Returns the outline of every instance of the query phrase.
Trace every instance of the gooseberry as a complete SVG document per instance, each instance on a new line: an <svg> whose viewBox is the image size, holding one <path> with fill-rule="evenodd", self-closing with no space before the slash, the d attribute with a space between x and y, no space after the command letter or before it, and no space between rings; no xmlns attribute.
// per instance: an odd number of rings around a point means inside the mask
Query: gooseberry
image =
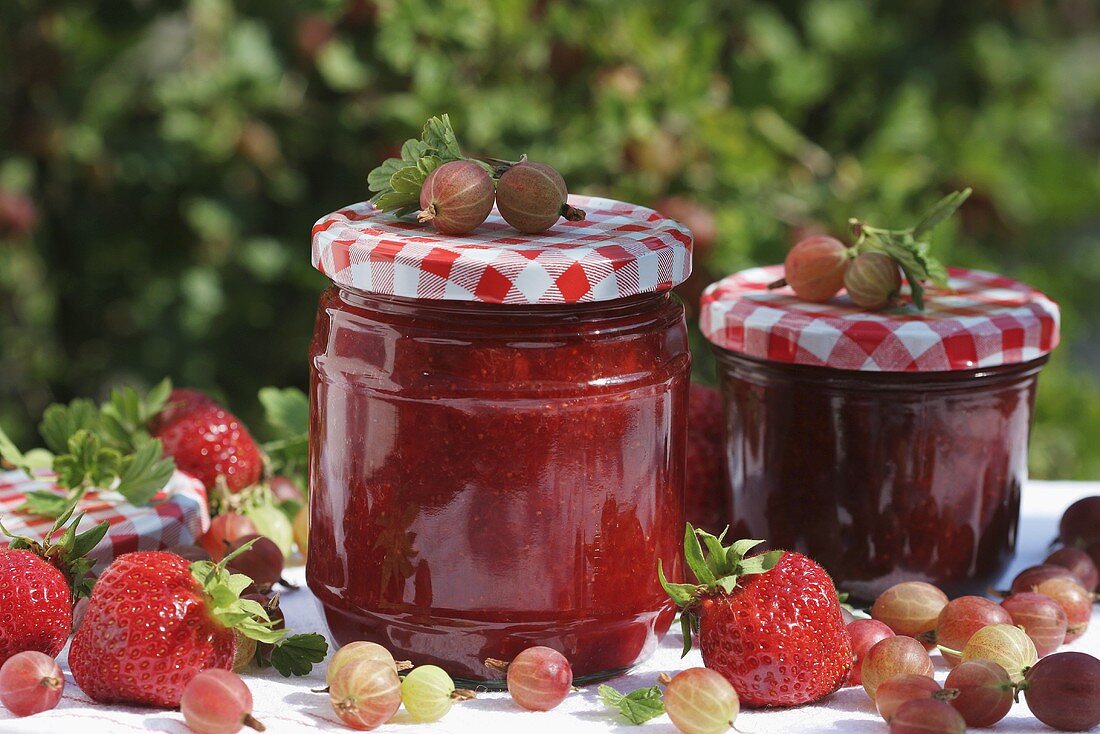
<svg viewBox="0 0 1100 734"><path fill-rule="evenodd" d="M230 544L242 537L258 534L258 530L252 520L242 514L235 512L227 512L212 518L209 530L202 536L200 543L215 563L220 562L224 557Z"/></svg>
<svg viewBox="0 0 1100 734"><path fill-rule="evenodd" d="M784 278L768 287L789 285L800 299L812 302L824 302L836 295L844 285L845 272L851 261L851 251L836 238L818 234L799 241L788 253L784 262Z"/></svg>
<svg viewBox="0 0 1100 734"><path fill-rule="evenodd" d="M1100 581L1100 570L1089 553L1080 548L1067 546L1054 552L1046 559L1044 563L1063 567L1071 572L1085 589L1090 591L1096 589Z"/></svg>
<svg viewBox="0 0 1100 734"><path fill-rule="evenodd" d="M473 697L472 692L457 690L451 677L442 669L433 665L424 665L415 668L407 674L401 684L401 696L407 711L415 721L424 723L437 721L448 713L456 699Z"/></svg>
<svg viewBox="0 0 1100 734"><path fill-rule="evenodd" d="M1021 686L1027 705L1035 717L1048 726L1061 731L1086 731L1100 724L1100 660L1092 656L1078 652L1055 653L1042 659L1029 670Z"/></svg>
<svg viewBox="0 0 1100 734"><path fill-rule="evenodd" d="M1036 649L1029 636L1021 628L1008 624L997 624L982 628L973 634L962 650L962 660L987 660L997 663L1007 671L1014 682L1021 680L1024 672L1038 660Z"/></svg>
<svg viewBox="0 0 1100 734"><path fill-rule="evenodd" d="M1065 639L1066 643L1072 642L1082 636L1090 625L1093 600L1091 593L1086 590L1073 578L1051 578L1037 585L1034 590L1053 599L1062 606L1067 618L1067 631Z"/></svg>
<svg viewBox="0 0 1100 734"><path fill-rule="evenodd" d="M231 558L227 565L232 572L248 576L254 582L248 589L265 593L281 579L284 566L284 557L278 546L268 537L257 535L245 535L230 544L227 555L251 542L252 546Z"/></svg>
<svg viewBox="0 0 1100 734"><path fill-rule="evenodd" d="M494 192L492 179L487 171L480 165L471 161L460 160L445 163L431 171L423 182L420 194L420 212L416 218L422 223L430 223L440 233L450 235L464 234L473 230L485 221L493 206Z"/></svg>
<svg viewBox="0 0 1100 734"><path fill-rule="evenodd" d="M270 489L273 496L277 502L290 502L299 503L303 502L304 498L301 491L295 483L287 477L282 475L275 475L270 481Z"/></svg>
<svg viewBox="0 0 1100 734"><path fill-rule="evenodd" d="M341 720L351 728L362 730L374 729L389 720L400 708L402 701L402 684L395 670L385 662L364 659L349 662L330 680L329 695L334 711Z"/></svg>
<svg viewBox="0 0 1100 734"><path fill-rule="evenodd" d="M951 665L957 664L961 659L960 653L972 635L983 627L996 624L1012 624L1012 618L1006 610L994 602L979 596L963 596L950 601L943 609L939 616L936 629L936 638L945 659Z"/></svg>
<svg viewBox="0 0 1100 734"><path fill-rule="evenodd" d="M24 651L16 654L7 659L0 668L0 703L14 715L19 717L28 716L52 709L57 705L61 698L65 681L61 670L54 658L38 651Z"/></svg>
<svg viewBox="0 0 1100 734"><path fill-rule="evenodd" d="M908 701L899 708L891 720L889 728L890 734L966 734L966 724L961 715L949 704L939 700L929 698Z"/></svg>
<svg viewBox="0 0 1100 734"><path fill-rule="evenodd" d="M925 635L935 629L940 613L950 600L939 588L924 582L903 582L889 588L878 597L872 606L871 613L872 618L884 622L897 634L916 638Z"/></svg>
<svg viewBox="0 0 1100 734"><path fill-rule="evenodd" d="M1032 592L1020 592L1007 597L1001 605L1010 614L1013 624L1023 628L1035 645L1038 656L1043 657L1055 651L1064 643L1068 626L1067 618L1064 610L1060 604L1048 596Z"/></svg>
<svg viewBox="0 0 1100 734"><path fill-rule="evenodd" d="M871 699L875 700L878 687L886 680L897 675L910 674L932 677L934 673L934 666L924 646L917 639L899 635L881 640L871 647L864 658L861 669L862 683L865 690Z"/></svg>
<svg viewBox="0 0 1100 734"><path fill-rule="evenodd" d="M292 524L292 532L294 540L298 547L303 557L308 556L309 509L307 505L303 505L296 514Z"/></svg>
<svg viewBox="0 0 1100 734"><path fill-rule="evenodd" d="M1066 568L1052 564L1040 564L1023 570L1014 578L1010 590L1013 593L1034 591L1040 583L1055 578L1067 578L1077 581L1076 577Z"/></svg>
<svg viewBox="0 0 1100 734"><path fill-rule="evenodd" d="M879 713L885 721L889 722L899 708L908 701L923 698L932 698L933 694L940 692L942 688L934 679L926 675L902 674L887 679L881 683L876 692L875 703Z"/></svg>
<svg viewBox="0 0 1100 734"><path fill-rule="evenodd" d="M684 734L721 734L733 726L740 709L739 698L734 688L724 676L708 668L696 667L679 672L667 685L663 698L666 713L678 730Z"/></svg>
<svg viewBox="0 0 1100 734"><path fill-rule="evenodd" d="M1015 687L1007 671L997 663L987 660L970 660L960 664L949 673L944 685L944 696L962 716L968 726L977 727L990 727L1003 719L1008 714L1014 702Z"/></svg>
<svg viewBox="0 0 1100 734"><path fill-rule="evenodd" d="M497 183L496 202L499 213L511 226L523 233L539 233L547 230L563 217L569 221L579 221L585 219L585 212L568 204L568 191L564 180L558 171L546 164L524 160L509 167L501 175Z"/></svg>
<svg viewBox="0 0 1100 734"><path fill-rule="evenodd" d="M210 555L205 548L197 545L185 544L171 547L168 551L185 559L191 562L204 561L211 561L212 559Z"/></svg>
<svg viewBox="0 0 1100 734"><path fill-rule="evenodd" d="M572 671L569 662L560 652L544 646L536 646L524 650L507 666L507 684L509 692L516 703L525 709L537 711L548 711L561 703L571 690L572 684Z"/></svg>
<svg viewBox="0 0 1100 734"><path fill-rule="evenodd" d="M180 709L189 728L197 734L234 734L246 726L258 731L264 731L264 726L252 716L253 699L250 690L236 673L220 669L207 669L195 675L185 687L180 700Z"/></svg>
<svg viewBox="0 0 1100 734"><path fill-rule="evenodd" d="M384 663L392 667L395 673L412 668L411 663L404 661L400 663L396 662L391 653L383 646L372 642L364 641L353 641L339 648L333 655L326 670L326 681L330 686L332 681L342 668L351 663L358 660L372 660Z"/></svg>
<svg viewBox="0 0 1100 734"><path fill-rule="evenodd" d="M862 663L867 653L873 645L883 639L896 635L886 624L874 619L857 619L847 624L847 629L851 641L853 653L853 664L848 681L849 685L860 685L862 681L861 669Z"/></svg>
<svg viewBox="0 0 1100 734"><path fill-rule="evenodd" d="M1081 499L1071 505L1064 513L1060 522L1060 541L1067 546L1084 546L1094 542L1100 541L1100 496L1093 496Z"/></svg>
<svg viewBox="0 0 1100 734"><path fill-rule="evenodd" d="M864 252L852 259L844 273L843 282L849 296L854 303L862 308L876 310L888 307L896 302L901 286L901 277L898 263L890 256L877 252Z"/></svg>

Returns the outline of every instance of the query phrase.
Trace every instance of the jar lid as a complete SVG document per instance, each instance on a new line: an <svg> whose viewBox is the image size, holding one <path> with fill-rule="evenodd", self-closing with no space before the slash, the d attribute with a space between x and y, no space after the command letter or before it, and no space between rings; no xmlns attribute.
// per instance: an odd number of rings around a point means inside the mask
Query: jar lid
<svg viewBox="0 0 1100 734"><path fill-rule="evenodd" d="M796 298L788 287L769 291L767 285L783 276L782 265L749 269L727 277L709 286L702 296L700 324L705 337L715 345L740 354L778 362L822 366L845 370L911 372L962 370L1027 362L1047 354L1059 344L1059 308L1053 300L1031 287L1005 277L981 271L950 268L949 289L929 290L924 312L908 307L873 313L855 306L844 293L825 303L810 303Z"/></svg>
<svg viewBox="0 0 1100 734"><path fill-rule="evenodd" d="M505 222L494 207L487 220L471 233L458 236L442 235L426 225L381 212L367 202L356 203L320 219L312 230L312 264L337 284L368 292L422 299L514 304L558 304L615 300L643 293L666 291L687 278L691 270L692 235L685 227L645 207L604 198L571 195L568 203L587 212L584 221L561 220L545 233L531 235L518 232Z"/></svg>

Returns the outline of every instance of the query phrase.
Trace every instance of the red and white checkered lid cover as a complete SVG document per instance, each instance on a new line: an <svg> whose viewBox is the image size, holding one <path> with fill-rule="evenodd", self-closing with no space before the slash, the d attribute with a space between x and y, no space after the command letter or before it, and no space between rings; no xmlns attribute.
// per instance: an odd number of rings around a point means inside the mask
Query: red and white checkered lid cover
<svg viewBox="0 0 1100 734"><path fill-rule="evenodd" d="M444 235L411 219L399 219L364 202L348 206L317 221L312 233L312 263L337 284L363 291L419 299L469 301L526 305L608 301L644 293L666 291L685 280L691 272L692 235L686 228L646 207L603 198L571 195L568 203L587 212L584 221L559 220L548 232L532 235L517 232L493 209L486 221L471 233L458 236Z"/></svg>
<svg viewBox="0 0 1100 734"><path fill-rule="evenodd" d="M768 291L767 285L783 276L782 265L749 269L729 276L709 286L701 298L701 330L713 344L736 353L778 362L823 366L847 370L909 372L962 370L1027 362L1049 353L1059 344L1059 306L1039 291L1009 278L981 271L950 268L950 289L927 291L923 313L910 306L875 313L855 306L844 292L825 303L810 303L796 298L789 287Z"/></svg>

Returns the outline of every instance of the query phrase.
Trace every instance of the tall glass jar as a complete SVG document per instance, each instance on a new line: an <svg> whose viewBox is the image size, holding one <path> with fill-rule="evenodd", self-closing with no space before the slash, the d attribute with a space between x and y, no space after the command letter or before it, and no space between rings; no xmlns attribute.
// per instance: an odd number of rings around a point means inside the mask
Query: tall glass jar
<svg viewBox="0 0 1100 734"><path fill-rule="evenodd" d="M781 276L781 268L760 268L733 275L710 288L704 298L704 328L717 356L726 412L727 463L734 535L767 538L773 545L805 552L826 566L843 590L868 601L894 583L913 579L933 583L952 596L984 592L1005 570L1015 547L1021 487L1027 476L1027 449L1039 371L1058 340L1058 310L1051 300L1024 285L986 273L954 270L951 291L931 294L926 312L903 308L877 314L858 310L844 295L825 305L803 303L787 293L766 290L766 284Z"/></svg>
<svg viewBox="0 0 1100 734"><path fill-rule="evenodd" d="M683 526L682 486L687 384L690 364L682 305L667 291L686 271L656 281L648 292L628 285L617 298L566 302L558 293L544 293L531 304L385 293L377 276L368 284L325 262L334 243L354 241L379 253L374 231L384 229L387 238L424 238L425 232L362 208L344 211L342 225L315 232L314 254L336 283L321 298L311 352L311 526L307 575L337 641L371 640L418 664L435 663L461 679L483 680L494 676L482 663L487 658L509 659L528 646L545 644L566 654L578 679L611 674L630 666L651 652L671 621L673 609L654 577L658 558L678 558ZM628 249L632 238L616 234L629 221L687 251L680 228L647 210L610 201L577 197L573 204L589 210L588 221L554 228L556 249L540 265L553 272L563 254L586 256L593 248L579 238L604 236L600 246ZM460 259L472 253L484 269L487 251L508 257L515 246L490 242L503 234L493 214L483 234L434 241L435 255L415 265L421 275L439 264L441 245ZM507 231L508 239L546 243ZM473 282L451 269L453 282Z"/></svg>

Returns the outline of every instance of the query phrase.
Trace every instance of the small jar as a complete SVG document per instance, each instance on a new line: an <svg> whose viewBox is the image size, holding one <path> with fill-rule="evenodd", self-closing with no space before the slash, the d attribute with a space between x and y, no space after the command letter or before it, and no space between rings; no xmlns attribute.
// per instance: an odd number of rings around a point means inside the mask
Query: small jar
<svg viewBox="0 0 1100 734"><path fill-rule="evenodd" d="M1058 342L1059 309L1048 297L1024 285L989 273L952 269L950 290L929 292L924 312L908 307L873 313L859 309L844 294L823 305L800 301L787 289L768 291L767 284L783 276L781 266L742 271L712 285L703 296L701 327L716 352L725 405L728 478L734 536L767 538L771 545L804 552L825 565L842 590L869 601L896 582L915 580L933 583L952 596L983 592L1002 575L1015 550L1021 487L1027 476L1027 450L1039 371Z"/></svg>
<svg viewBox="0 0 1100 734"><path fill-rule="evenodd" d="M337 643L366 639L384 645L398 658L439 665L461 680L482 681L495 676L482 663L487 657L508 660L530 645L546 645L565 653L580 680L623 671L653 651L672 620L673 607L655 579L658 559L678 559L683 530L683 465L690 358L682 306L668 290L690 270L690 238L681 227L647 209L602 199L571 197L571 203L589 213L585 222L561 222L542 236L519 235L494 214L470 236L446 237L359 204L329 216L314 228L314 263L335 282L321 298L311 350L311 523L307 576Z"/></svg>

